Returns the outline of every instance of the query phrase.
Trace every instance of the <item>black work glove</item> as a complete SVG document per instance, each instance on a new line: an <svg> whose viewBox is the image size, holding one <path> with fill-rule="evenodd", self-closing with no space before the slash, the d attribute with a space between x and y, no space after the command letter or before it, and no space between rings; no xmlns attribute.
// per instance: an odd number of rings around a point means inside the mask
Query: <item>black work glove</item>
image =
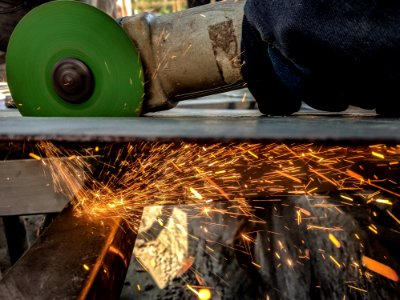
<svg viewBox="0 0 400 300"><path fill-rule="evenodd" d="M400 4L392 5L386 2L375 2L360 0L326 1L290 0L273 1L267 0L247 0L245 7L242 31L242 55L243 63L242 74L262 113L269 115L289 115L299 110L302 101L316 109L335 112L340 112L352 105L367 109L375 109L379 115L400 116L400 72L400 33L399 29Z"/></svg>
<svg viewBox="0 0 400 300"><path fill-rule="evenodd" d="M251 26L245 14L242 29L242 59L244 62L242 69L242 74L246 82L248 88L256 100L260 111L267 115L289 115L299 110L301 105L301 100L291 91L285 86L276 73L268 54L269 48L268 43L264 42L261 37L259 32L255 28Z"/></svg>

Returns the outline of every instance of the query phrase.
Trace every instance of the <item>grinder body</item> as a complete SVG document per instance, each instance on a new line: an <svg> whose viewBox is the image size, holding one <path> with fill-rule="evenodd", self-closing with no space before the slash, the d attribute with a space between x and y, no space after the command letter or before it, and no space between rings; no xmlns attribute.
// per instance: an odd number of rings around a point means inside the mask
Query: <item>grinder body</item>
<svg viewBox="0 0 400 300"><path fill-rule="evenodd" d="M241 31L244 1L225 1L206 5L171 14L157 16L147 13L125 18L120 21L122 27L135 44L140 54L145 73L145 96L141 112L157 111L174 107L178 101L227 91L242 88L244 84L241 72Z"/></svg>

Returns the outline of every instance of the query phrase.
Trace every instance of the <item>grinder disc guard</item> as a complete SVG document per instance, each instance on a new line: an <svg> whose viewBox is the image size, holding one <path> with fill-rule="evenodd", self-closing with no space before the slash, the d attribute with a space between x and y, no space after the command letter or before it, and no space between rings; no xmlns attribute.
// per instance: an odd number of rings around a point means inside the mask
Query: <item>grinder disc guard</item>
<svg viewBox="0 0 400 300"><path fill-rule="evenodd" d="M101 11L89 5L72 1L54 1L42 5L28 13L18 24L11 37L6 54L6 67L8 84L13 98L23 116L108 116L123 117L136 116L140 115L143 93L143 74L138 54L132 42L116 21Z"/></svg>

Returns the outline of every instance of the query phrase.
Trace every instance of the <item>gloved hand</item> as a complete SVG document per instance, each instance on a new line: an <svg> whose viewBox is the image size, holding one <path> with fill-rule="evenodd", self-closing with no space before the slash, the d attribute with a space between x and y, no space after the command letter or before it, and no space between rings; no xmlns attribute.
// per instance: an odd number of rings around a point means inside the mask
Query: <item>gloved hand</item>
<svg viewBox="0 0 400 300"><path fill-rule="evenodd" d="M289 0L274 1L266 0L247 0L245 7L242 34L242 55L243 63L242 73L250 91L255 98L262 113L269 115L289 115L299 110L302 101L317 109L335 112L344 111L350 104L366 109L375 109L379 115L400 116L400 93L397 87L400 86L400 32L398 28L400 24L400 3L375 2L362 0L324 1Z"/></svg>

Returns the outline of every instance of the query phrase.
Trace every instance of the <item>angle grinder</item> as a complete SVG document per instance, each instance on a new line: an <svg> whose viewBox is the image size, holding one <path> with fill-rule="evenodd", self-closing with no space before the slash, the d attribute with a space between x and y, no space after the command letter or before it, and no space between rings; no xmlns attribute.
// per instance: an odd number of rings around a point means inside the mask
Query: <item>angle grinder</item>
<svg viewBox="0 0 400 300"><path fill-rule="evenodd" d="M161 15L145 13L116 20L92 6L77 1L53 1L38 6L23 17L14 30L9 41L6 57L6 69L9 88L17 107L23 116L86 116L135 117L150 111L158 111L174 107L178 101L244 87L240 70L240 54L241 24L243 16L243 1L228 1L202 6L171 14Z"/></svg>

